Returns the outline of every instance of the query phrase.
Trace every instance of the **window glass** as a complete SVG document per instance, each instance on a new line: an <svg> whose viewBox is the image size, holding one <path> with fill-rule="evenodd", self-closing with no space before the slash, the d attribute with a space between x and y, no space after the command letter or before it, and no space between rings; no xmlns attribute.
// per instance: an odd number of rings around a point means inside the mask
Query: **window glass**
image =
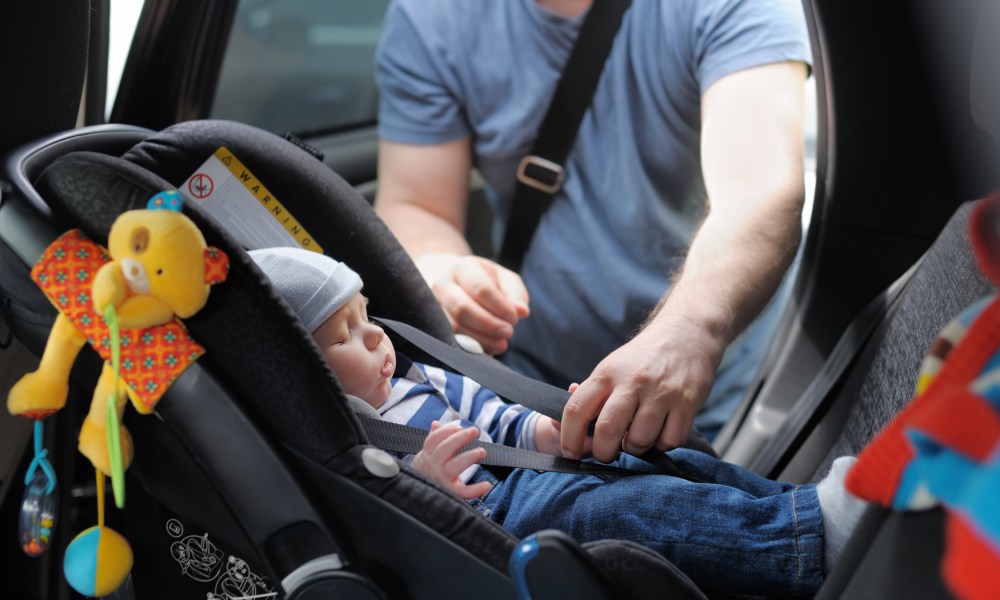
<svg viewBox="0 0 1000 600"><path fill-rule="evenodd" d="M239 5L222 66L211 117L236 120L278 133L312 134L374 123L377 115L377 96L373 75L374 54L388 0L242 0Z"/></svg>
<svg viewBox="0 0 1000 600"><path fill-rule="evenodd" d="M105 119L109 118L118 89L125 62L134 34L139 16L143 6L143 0L111 0L109 4L109 38Z"/></svg>

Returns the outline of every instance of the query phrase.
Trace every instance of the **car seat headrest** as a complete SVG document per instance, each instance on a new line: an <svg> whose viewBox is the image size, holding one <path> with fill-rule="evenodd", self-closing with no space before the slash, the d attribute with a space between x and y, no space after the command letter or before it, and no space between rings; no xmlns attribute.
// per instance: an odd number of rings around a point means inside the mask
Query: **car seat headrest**
<svg viewBox="0 0 1000 600"><path fill-rule="evenodd" d="M170 127L138 144L122 157L158 175L178 188L221 146L228 148L310 233L327 254L347 264L361 275L372 314L405 322L446 341L452 341L453 335L450 325L420 274L402 247L360 194L326 165L287 140L250 126L228 121L208 120L186 122Z"/></svg>

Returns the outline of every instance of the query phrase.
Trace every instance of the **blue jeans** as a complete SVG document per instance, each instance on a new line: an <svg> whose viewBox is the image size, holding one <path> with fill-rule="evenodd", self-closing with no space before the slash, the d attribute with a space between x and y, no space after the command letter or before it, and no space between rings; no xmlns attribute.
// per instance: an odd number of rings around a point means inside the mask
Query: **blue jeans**
<svg viewBox="0 0 1000 600"><path fill-rule="evenodd" d="M603 477L515 469L481 498L471 501L479 510L520 539L543 529L560 529L581 542L608 539L628 540L647 546L670 560L707 592L782 595L813 595L822 581L823 548L822 517L814 486L775 482L698 452L678 448L669 455L691 474L709 483L693 483L669 476L655 474L626 477ZM625 454L612 464L650 472L650 464ZM493 478L484 468L475 479Z"/></svg>

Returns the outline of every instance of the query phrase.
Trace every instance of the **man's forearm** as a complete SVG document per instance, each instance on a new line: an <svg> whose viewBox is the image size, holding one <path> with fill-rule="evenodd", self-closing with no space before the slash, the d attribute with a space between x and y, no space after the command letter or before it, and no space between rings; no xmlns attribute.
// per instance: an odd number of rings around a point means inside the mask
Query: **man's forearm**
<svg viewBox="0 0 1000 600"><path fill-rule="evenodd" d="M404 203L395 203L388 207L379 207L377 212L397 238L414 261L418 261L420 257L430 253L443 253L459 255L471 255L471 250L462 233L446 220L420 207Z"/></svg>
<svg viewBox="0 0 1000 600"><path fill-rule="evenodd" d="M801 237L801 186L793 186L778 200L761 203L747 202L745 210L709 214L693 240L682 270L676 277L671 290L663 298L645 326L655 328L657 324L670 319L683 319L700 328L724 345L728 345L763 309L773 294L794 257Z"/></svg>

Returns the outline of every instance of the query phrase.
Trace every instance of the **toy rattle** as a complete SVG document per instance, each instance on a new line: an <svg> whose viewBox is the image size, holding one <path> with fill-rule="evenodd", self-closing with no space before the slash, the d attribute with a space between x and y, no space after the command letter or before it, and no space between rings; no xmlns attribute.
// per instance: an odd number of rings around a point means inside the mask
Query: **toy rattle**
<svg viewBox="0 0 1000 600"><path fill-rule="evenodd" d="M141 414L148 414L177 377L204 352L178 319L192 316L206 304L211 285L224 281L228 272L228 256L209 245L193 222L181 213L182 200L178 191L156 193L144 209L125 212L112 224L106 251L76 229L63 234L47 248L30 273L33 279L59 311L37 370L24 376L9 392L8 412L35 420L35 458L28 472L19 533L24 551L35 557L47 547L58 508L54 493L56 480L41 443L41 420L62 408L67 400L69 371L84 343L89 343L106 361L96 387L90 409L79 434L78 447L96 468L98 498L98 525L79 534L67 548L65 562L67 581L83 595L102 596L113 592L124 580L132 566L132 553L125 538L104 525L104 477L110 475L116 506L124 506L124 474L133 456L132 439L121 421L127 398Z"/></svg>

